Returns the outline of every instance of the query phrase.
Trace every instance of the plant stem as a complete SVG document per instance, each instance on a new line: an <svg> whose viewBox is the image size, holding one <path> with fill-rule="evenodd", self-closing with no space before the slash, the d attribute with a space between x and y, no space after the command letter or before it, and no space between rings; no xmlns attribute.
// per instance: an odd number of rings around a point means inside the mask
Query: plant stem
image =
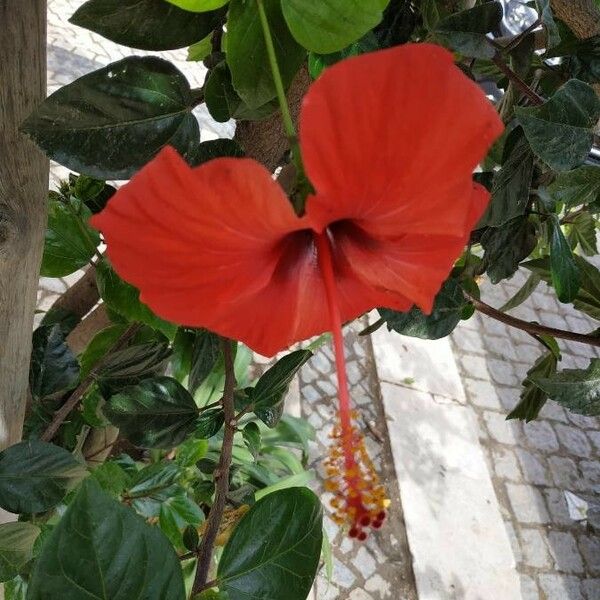
<svg viewBox="0 0 600 600"><path fill-rule="evenodd" d="M111 354L122 349L133 336L138 332L141 327L139 323L134 323L127 328L110 349L98 363L92 368L87 376L73 392L59 410L56 411L52 420L41 436L40 440L48 442L53 438L64 421L75 407L77 406L94 382L98 373L104 365Z"/></svg>
<svg viewBox="0 0 600 600"><path fill-rule="evenodd" d="M559 338L586 344L593 346L600 347L600 337L573 332L550 327L522 320L504 313L487 304L465 292L463 292L465 296L473 305L478 311L492 318L512 327L516 328L531 334L548 335Z"/></svg>
<svg viewBox="0 0 600 600"><path fill-rule="evenodd" d="M521 79L519 75L508 66L500 54L497 54L492 60L494 63L509 79L534 105L538 106L544 103L544 99L539 95Z"/></svg>
<svg viewBox="0 0 600 600"><path fill-rule="evenodd" d="M193 595L205 589L211 564L214 544L217 537L224 510L229 489L229 474L232 458L233 442L237 424L235 419L234 394L236 384L231 344L230 340L222 339L221 345L225 369L225 383L222 401L224 413L224 431L223 440L219 462L214 475L216 482L215 498L207 520L205 532L197 554L198 558L196 572L193 587Z"/></svg>

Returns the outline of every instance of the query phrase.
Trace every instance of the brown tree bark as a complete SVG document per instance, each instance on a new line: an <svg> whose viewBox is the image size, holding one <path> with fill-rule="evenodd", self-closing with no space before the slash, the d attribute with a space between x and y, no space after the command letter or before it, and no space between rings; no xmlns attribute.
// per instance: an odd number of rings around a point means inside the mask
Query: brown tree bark
<svg viewBox="0 0 600 600"><path fill-rule="evenodd" d="M46 199L48 187L48 161L18 130L19 124L46 95L46 0L0 0L0 134L0 449L15 442L21 438L23 417L28 393L28 378L32 328L46 216Z"/></svg>
<svg viewBox="0 0 600 600"><path fill-rule="evenodd" d="M575 34L579 39L585 39L600 34L600 10L594 0L551 0L551 6L555 15L565 23Z"/></svg>

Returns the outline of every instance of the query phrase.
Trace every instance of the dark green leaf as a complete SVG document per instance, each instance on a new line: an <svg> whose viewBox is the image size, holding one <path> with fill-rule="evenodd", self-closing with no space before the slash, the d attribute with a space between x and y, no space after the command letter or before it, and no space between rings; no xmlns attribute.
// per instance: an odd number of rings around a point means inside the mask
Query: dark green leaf
<svg viewBox="0 0 600 600"><path fill-rule="evenodd" d="M0 453L0 506L12 513L38 513L47 511L61 502L69 490L73 489L87 473L86 468L67 451L57 446L36 440L29 440L9 447Z"/></svg>
<svg viewBox="0 0 600 600"><path fill-rule="evenodd" d="M31 394L36 401L65 392L75 387L79 379L79 363L66 343L64 334L59 324L48 327L40 327L33 332L31 361L29 375L29 381Z"/></svg>
<svg viewBox="0 0 600 600"><path fill-rule="evenodd" d="M593 265L578 255L574 255L574 259L581 278L581 284L576 296L573 301L575 308L585 313L595 319L600 320L600 271ZM550 270L550 262L547 256L540 259L535 259L523 264L523 266L538 274L547 283L552 283L552 278Z"/></svg>
<svg viewBox="0 0 600 600"><path fill-rule="evenodd" d="M559 300L564 303L572 302L576 297L581 284L581 277L571 249L556 218L551 219L552 229L550 244L550 260L552 283Z"/></svg>
<svg viewBox="0 0 600 600"><path fill-rule="evenodd" d="M192 351L188 388L193 395L215 366L220 354L220 336L206 330L202 330L197 332Z"/></svg>
<svg viewBox="0 0 600 600"><path fill-rule="evenodd" d="M404 0L390 0L388 6L384 12L382 22L374 29L380 48L387 48L403 44L409 41L413 32L419 23L419 18L415 3Z"/></svg>
<svg viewBox="0 0 600 600"><path fill-rule="evenodd" d="M183 532L182 539L184 547L191 552L195 552L197 550L199 543L199 536L198 531L196 527L192 525L187 525Z"/></svg>
<svg viewBox="0 0 600 600"><path fill-rule="evenodd" d="M196 166L217 158L224 157L231 157L240 158L245 155L238 143L233 140L221 138L221 139L207 141L199 144L191 149L186 156L188 163L192 166Z"/></svg>
<svg viewBox="0 0 600 600"><path fill-rule="evenodd" d="M102 393L95 383L85 394L81 402L82 410L81 415L86 424L92 427L100 428L105 427L109 424L104 417L102 412L102 408L105 402Z"/></svg>
<svg viewBox="0 0 600 600"><path fill-rule="evenodd" d="M12 579L22 572L24 568L30 561L33 557L34 542L40 533L40 529L36 526L27 522L18 522L16 523L10 523L0 524L0 582L6 582Z"/></svg>
<svg viewBox="0 0 600 600"><path fill-rule="evenodd" d="M526 300L528 299L538 286L541 280L540 276L536 273L532 273L527 280L521 289L499 309L502 312L506 312L511 310L522 304Z"/></svg>
<svg viewBox="0 0 600 600"><path fill-rule="evenodd" d="M115 188L101 180L99 180L83 175L79 175L75 180L74 184L71 186L73 195L80 200L89 208L91 212L95 214L101 211L106 205L108 201L116 192Z"/></svg>
<svg viewBox="0 0 600 600"><path fill-rule="evenodd" d="M452 332L461 319L463 310L467 302L463 294L462 289L457 280L451 278L444 283L435 300L431 315L425 315L418 307L413 307L410 311L402 313L389 309L382 308L378 309L381 316L386 322L388 329L402 334L425 339L439 339L448 335Z"/></svg>
<svg viewBox="0 0 600 600"><path fill-rule="evenodd" d="M170 338L175 336L177 326L162 319L153 313L149 307L139 300L139 291L133 286L121 279L106 261L99 261L96 267L96 278L99 292L106 305L130 321L136 321L144 323L160 331Z"/></svg>
<svg viewBox="0 0 600 600"><path fill-rule="evenodd" d="M549 186L548 190L552 196L569 208L592 203L600 200L600 167L596 166L583 166L577 169L559 174L553 183Z"/></svg>
<svg viewBox="0 0 600 600"><path fill-rule="evenodd" d="M523 215L527 209L534 165L534 157L521 128L517 128L510 133L504 148L502 168L494 175L491 191L492 195L491 201L483 216L478 223L477 228L488 226L493 227L499 227L514 218Z"/></svg>
<svg viewBox="0 0 600 600"><path fill-rule="evenodd" d="M190 437L177 448L176 460L177 464L183 467L189 467L194 465L206 455L208 451L208 443L206 439Z"/></svg>
<svg viewBox="0 0 600 600"><path fill-rule="evenodd" d="M81 372L81 377L84 378L88 375L90 371L97 363L115 344L127 328L127 325L114 325L98 332L92 339L84 351L80 356Z"/></svg>
<svg viewBox="0 0 600 600"><path fill-rule="evenodd" d="M120 465L117 462L109 461L101 464L92 470L91 475L99 484L102 489L114 496L119 496L131 485L131 475Z"/></svg>
<svg viewBox="0 0 600 600"><path fill-rule="evenodd" d="M228 33L227 44L227 61L231 71L233 86L239 95L249 108L254 109L262 106L277 96L269 64L264 37L255 0L231 0L227 28ZM305 58L306 52L292 37L282 14L280 0L262 0L273 39L279 67L285 89L290 84Z"/></svg>
<svg viewBox="0 0 600 600"><path fill-rule="evenodd" d="M527 217L518 217L497 228L488 228L481 237L481 244L484 250L484 262L487 273L492 283L495 284L513 275L517 270L521 261L528 257L537 245L537 240L535 227Z"/></svg>
<svg viewBox="0 0 600 600"><path fill-rule="evenodd" d="M202 439L209 439L218 433L223 425L224 421L224 414L222 408L212 408L203 410L197 420L195 426L195 437Z"/></svg>
<svg viewBox="0 0 600 600"><path fill-rule="evenodd" d="M229 0L166 0L166 1L187 11L200 13L216 9L222 7L227 4Z"/></svg>
<svg viewBox="0 0 600 600"><path fill-rule="evenodd" d="M84 204L76 207L71 203L55 200L50 200L48 208L48 220L45 235L44 252L40 272L42 276L55 277L62 277L70 274L85 266L94 255L100 240L99 233L87 226L87 220L92 214Z"/></svg>
<svg viewBox="0 0 600 600"><path fill-rule="evenodd" d="M128 347L122 350L112 352L103 364L98 373L98 378L102 391L108 394L113 393L127 386L134 385L143 380L163 372L171 352L167 344L159 342L151 342Z"/></svg>
<svg viewBox="0 0 600 600"><path fill-rule="evenodd" d="M362 0L281 0L283 14L292 34L299 43L309 50L322 54L328 54L341 50L356 41L380 23L389 0L373 0L366 2Z"/></svg>
<svg viewBox="0 0 600 600"><path fill-rule="evenodd" d="M472 8L456 13L446 17L438 22L435 32L436 37L444 44L466 56L485 59L491 59L497 52L487 39L486 33L496 30L499 26L503 16L502 5L498 2L487 2Z"/></svg>
<svg viewBox="0 0 600 600"><path fill-rule="evenodd" d="M279 423L284 413L284 402L283 399L273 406L255 408L254 412L259 419L269 427L272 428L276 427Z"/></svg>
<svg viewBox="0 0 600 600"><path fill-rule="evenodd" d="M60 326L62 332L66 336L72 331L80 321L77 315L70 311L61 307L52 306L44 316L40 323L40 327L51 327L57 324Z"/></svg>
<svg viewBox="0 0 600 600"><path fill-rule="evenodd" d="M538 7L538 12L545 28L547 40L547 47L550 48L557 45L561 40L559 29L554 18L551 6L551 0L536 0Z"/></svg>
<svg viewBox="0 0 600 600"><path fill-rule="evenodd" d="M260 451L261 445L261 435L260 430L257 424L253 422L249 422L251 423L247 423L242 431L243 438L246 445L248 449L254 457L256 459Z"/></svg>
<svg viewBox="0 0 600 600"><path fill-rule="evenodd" d="M551 351L549 353L542 355L528 372L526 377L522 383L523 387L519 402L506 418L509 419L520 419L528 422L536 419L541 409L544 405L547 399L547 395L534 382L537 377L548 377L556 372L557 364L557 358Z"/></svg>
<svg viewBox="0 0 600 600"><path fill-rule="evenodd" d="M191 395L176 380L169 377L158 377L147 379L137 385L123 389L108 400L103 410L108 419L121 430L122 434L135 445L150 448L170 448L179 444L194 430L195 422L198 417L198 409Z"/></svg>
<svg viewBox="0 0 600 600"><path fill-rule="evenodd" d="M134 598L169 600L184 600L185 595L181 568L172 547L159 529L149 526L129 508L121 505L100 489L94 480L86 482L45 544L33 571L28 596L28 600L43 600L54 598L65 600L81 600L85 598L96 598L100 600L130 600Z"/></svg>
<svg viewBox="0 0 600 600"><path fill-rule="evenodd" d="M129 57L82 77L52 94L23 124L23 129L52 159L78 172L101 179L127 179L152 158L163 147L170 144L182 152L199 139L199 126L191 111L194 99L186 79L172 64L156 57Z"/></svg>
<svg viewBox="0 0 600 600"><path fill-rule="evenodd" d="M516 107L515 112L534 153L552 168L558 171L569 170L580 165L586 160L593 143L593 128L600 117L600 100L590 86L578 80L570 80L555 92L553 96L541 106L533 107Z"/></svg>
<svg viewBox="0 0 600 600"><path fill-rule="evenodd" d="M596 222L593 216L587 212L582 212L573 217L568 228L569 234L568 239L574 251L578 245L586 256L594 256L598 254L597 241L597 231Z"/></svg>
<svg viewBox="0 0 600 600"><path fill-rule="evenodd" d="M532 377L533 382L546 394L552 399L575 413L591 416L600 416L600 359L594 357L587 369L567 369L555 374L546 375L542 374Z"/></svg>
<svg viewBox="0 0 600 600"><path fill-rule="evenodd" d="M322 510L318 499L308 488L288 488L268 495L256 503L238 524L225 547L218 567L217 576L219 588L237 600L280 598L287 600L306 600L315 577L322 545Z"/></svg>
<svg viewBox="0 0 600 600"><path fill-rule="evenodd" d="M254 388L250 388L251 400L255 408L264 409L275 406L282 401L293 378L302 365L308 361L313 353L309 350L297 350L287 355L279 360L262 375Z"/></svg>
<svg viewBox="0 0 600 600"><path fill-rule="evenodd" d="M162 530L174 546L178 548L184 548L183 533L189 525L198 526L204 519L204 514L200 508L185 494L179 494L168 499L161 505L159 517L159 523Z"/></svg>
<svg viewBox="0 0 600 600"><path fill-rule="evenodd" d="M133 479L132 485L125 495L126 499L131 501L132 506L138 513L147 518L158 517L162 503L174 496L184 492L177 482L181 475L178 465L171 462L152 463L140 471Z"/></svg>
<svg viewBox="0 0 600 600"><path fill-rule="evenodd" d="M170 50L184 47L194 43L208 35L218 26L223 15L222 11L207 12L200 14L192 14L175 6L167 4L164 0L87 0L69 20L73 24L86 28L97 33L114 42L130 47L145 50Z"/></svg>

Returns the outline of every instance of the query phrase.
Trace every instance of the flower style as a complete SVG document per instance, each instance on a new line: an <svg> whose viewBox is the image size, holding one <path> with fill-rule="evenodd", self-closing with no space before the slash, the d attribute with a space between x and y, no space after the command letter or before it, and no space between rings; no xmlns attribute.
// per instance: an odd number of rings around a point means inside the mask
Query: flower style
<svg viewBox="0 0 600 600"><path fill-rule="evenodd" d="M334 433L335 442L327 466L337 519L350 521L350 535L364 540L366 527L379 527L385 515L385 496L363 448L362 437L353 425L345 369L341 324L377 306L404 311L416 305L429 314L435 297L489 201L488 191L472 181L472 172L504 127L482 91L455 66L450 52L431 44L410 44L346 60L328 69L311 87L303 102L300 120L300 142L306 173L316 192L307 199L305 214L298 218L283 191L266 169L251 159L218 158L192 170L172 148L166 148L113 197L104 211L92 219L92 224L102 231L108 247L108 255L118 274L141 290L141 299L163 318L188 326L203 327L241 342L268 357L294 343L329 330L333 333L340 398L340 423Z"/></svg>

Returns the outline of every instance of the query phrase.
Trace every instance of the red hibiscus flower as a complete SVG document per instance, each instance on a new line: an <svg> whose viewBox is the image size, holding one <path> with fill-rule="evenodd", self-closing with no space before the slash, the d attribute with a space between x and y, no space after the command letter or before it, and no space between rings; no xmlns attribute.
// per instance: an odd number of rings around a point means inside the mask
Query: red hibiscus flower
<svg viewBox="0 0 600 600"><path fill-rule="evenodd" d="M192 170L172 148L166 148L113 197L105 210L91 220L107 240L108 256L119 274L141 290L141 299L159 315L179 324L202 327L242 342L268 357L298 341L329 330L333 333L339 381L340 423L327 469L334 478L330 484L338 519L350 519L352 537L365 538L364 527L382 525L385 498L352 421L346 381L341 324L377 306L406 311L415 304L426 313L489 201L488 191L472 181L472 172L504 127L482 91L454 65L451 53L433 44L407 45L346 60L330 68L312 86L304 99L300 119L300 142L306 173L316 192L307 199L305 216L297 217L287 197L268 171L253 160L220 158Z"/></svg>

